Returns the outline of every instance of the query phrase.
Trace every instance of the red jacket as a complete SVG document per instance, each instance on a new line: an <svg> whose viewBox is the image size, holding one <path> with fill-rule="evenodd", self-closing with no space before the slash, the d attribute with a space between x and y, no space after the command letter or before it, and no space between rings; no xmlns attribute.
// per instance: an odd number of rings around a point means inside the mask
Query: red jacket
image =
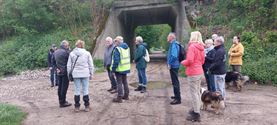
<svg viewBox="0 0 277 125"><path fill-rule="evenodd" d="M187 76L190 76L199 75L203 74L203 70L202 66L204 63L205 59L204 54L205 56L204 51L204 46L198 43L192 42L190 42L188 47L187 56L186 54L186 59L181 62L182 65L186 67L186 72Z"/></svg>

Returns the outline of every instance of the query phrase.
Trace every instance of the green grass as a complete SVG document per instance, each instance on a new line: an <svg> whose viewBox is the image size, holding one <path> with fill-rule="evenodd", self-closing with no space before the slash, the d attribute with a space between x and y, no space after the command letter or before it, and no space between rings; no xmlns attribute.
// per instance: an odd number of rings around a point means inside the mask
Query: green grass
<svg viewBox="0 0 277 125"><path fill-rule="evenodd" d="M105 71L104 66L103 60L96 59L95 61L94 59L94 64L96 69L96 73L100 73Z"/></svg>
<svg viewBox="0 0 277 125"><path fill-rule="evenodd" d="M25 113L19 108L15 106L7 104L0 103L0 125L20 125L24 118L25 118L26 114L27 113Z"/></svg>

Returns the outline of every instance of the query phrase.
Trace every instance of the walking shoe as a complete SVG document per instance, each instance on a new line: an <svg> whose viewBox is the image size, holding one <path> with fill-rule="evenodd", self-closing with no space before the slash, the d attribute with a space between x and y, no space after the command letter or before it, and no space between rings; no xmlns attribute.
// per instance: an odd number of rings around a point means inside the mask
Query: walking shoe
<svg viewBox="0 0 277 125"><path fill-rule="evenodd" d="M110 91L109 92L115 89L113 88L111 88L106 91Z"/></svg>
<svg viewBox="0 0 277 125"><path fill-rule="evenodd" d="M90 107L91 106L85 106L85 107L84 111L87 112L89 112L91 110Z"/></svg>
<svg viewBox="0 0 277 125"><path fill-rule="evenodd" d="M142 86L138 86L134 91L141 91L142 90Z"/></svg>
<svg viewBox="0 0 277 125"><path fill-rule="evenodd" d="M172 99L173 99L177 98L174 96L169 97Z"/></svg>
<svg viewBox="0 0 277 125"><path fill-rule="evenodd" d="M114 98L113 101L114 102L118 103L122 103L122 97L116 97L118 98Z"/></svg>
<svg viewBox="0 0 277 125"><path fill-rule="evenodd" d="M200 114L199 113L195 113L193 110L193 113L192 111L190 115L189 113L189 116L185 119L188 121L196 122L200 122Z"/></svg>
<svg viewBox="0 0 277 125"><path fill-rule="evenodd" d="M123 96L122 99L125 100L129 100L129 97L127 96Z"/></svg>
<svg viewBox="0 0 277 125"><path fill-rule="evenodd" d="M181 103L181 101L176 99L171 102L169 103L172 105L182 104Z"/></svg>
<svg viewBox="0 0 277 125"><path fill-rule="evenodd" d="M66 107L68 107L72 105L71 103L65 102L64 104L60 104L60 106L61 108Z"/></svg>
<svg viewBox="0 0 277 125"><path fill-rule="evenodd" d="M54 85L51 85L51 87L54 87Z"/></svg>
<svg viewBox="0 0 277 125"><path fill-rule="evenodd" d="M112 94L117 93L117 90L115 89L109 92Z"/></svg>
<svg viewBox="0 0 277 125"><path fill-rule="evenodd" d="M74 109L74 113L75 111L76 113L80 111L80 107L75 107Z"/></svg>
<svg viewBox="0 0 277 125"><path fill-rule="evenodd" d="M144 93L146 92L146 87L142 87L141 91L139 92Z"/></svg>

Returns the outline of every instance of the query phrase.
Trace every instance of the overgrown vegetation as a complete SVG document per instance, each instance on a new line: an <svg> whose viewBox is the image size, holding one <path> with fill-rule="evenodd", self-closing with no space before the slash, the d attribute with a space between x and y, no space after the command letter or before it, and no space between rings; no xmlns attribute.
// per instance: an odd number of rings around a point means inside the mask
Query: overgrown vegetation
<svg viewBox="0 0 277 125"><path fill-rule="evenodd" d="M6 104L0 103L0 124L3 125L20 125L26 115L26 113L22 112L18 107Z"/></svg>
<svg viewBox="0 0 277 125"><path fill-rule="evenodd" d="M251 79L259 82L260 83L264 83L277 84L277 21L277 14L276 9L277 4L275 0L249 0L245 1L241 0L217 0L216 2L205 6L205 3L199 7L200 12L196 21L196 28L201 31L204 35L209 37L212 33L217 33L225 36L226 40L226 44L227 51L230 47L232 42L232 38L234 35L238 35L241 37L241 41L245 48L245 53L243 59L244 60L242 69L242 73L250 76Z"/></svg>

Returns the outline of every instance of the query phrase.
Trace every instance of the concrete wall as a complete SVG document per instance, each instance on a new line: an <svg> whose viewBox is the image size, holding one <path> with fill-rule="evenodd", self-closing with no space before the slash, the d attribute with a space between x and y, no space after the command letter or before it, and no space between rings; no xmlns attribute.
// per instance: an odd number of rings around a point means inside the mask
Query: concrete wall
<svg viewBox="0 0 277 125"><path fill-rule="evenodd" d="M166 0L133 0L131 1L119 1L115 2L112 9L111 9L109 17L107 21L104 29L101 34L97 39L96 46L93 53L94 58L103 59L103 55L105 50L105 41L104 41L107 36L114 38L119 35L124 36L124 41L128 44L131 49L131 52L133 52L135 47L134 40L134 31L137 26L145 25L162 24L169 24L177 36L177 41L183 41L185 37L188 37L188 33L187 28L189 31L190 27L186 15L184 2L180 1L173 5L166 2Z"/></svg>

